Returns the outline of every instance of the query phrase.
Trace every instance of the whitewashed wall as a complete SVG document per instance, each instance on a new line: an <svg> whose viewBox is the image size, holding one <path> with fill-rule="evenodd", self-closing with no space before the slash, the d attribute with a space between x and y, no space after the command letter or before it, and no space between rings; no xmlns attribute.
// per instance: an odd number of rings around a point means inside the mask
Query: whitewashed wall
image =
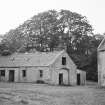
<svg viewBox="0 0 105 105"><path fill-rule="evenodd" d="M49 68L47 67L23 67L25 68L20 68L20 82L36 82L38 80L42 80L46 82L48 82L48 81L50 78L49 73L50 75ZM22 70L26 70L26 77L22 77ZM40 77L40 72L38 71L43 70L43 75L44 76Z"/></svg>
<svg viewBox="0 0 105 105"><path fill-rule="evenodd" d="M64 83L68 83L67 82L71 85L76 85L76 66L70 58L67 53L64 52L60 55L59 56L56 60L51 66L50 69L51 67L52 75L52 83L54 84L58 84L59 80L58 82L60 70L62 70L62 68L68 68L69 70L69 75L67 75L67 71L66 70L64 74L65 76L66 74L66 79L64 75L64 82L65 80L66 82ZM62 65L62 57L66 57L66 65ZM69 77L69 81L67 80ZM63 71L64 73L64 70Z"/></svg>
<svg viewBox="0 0 105 105"><path fill-rule="evenodd" d="M14 70L14 82L36 82L38 80L42 80L46 82L47 83L49 83L50 79L51 81L50 74L49 67L22 67L18 68L0 68L0 70L5 70L5 76L3 76L1 77L1 81L5 82L4 81L6 82L9 81L9 70ZM26 77L23 77L22 74L22 70L26 70ZM39 70L43 70L43 76L41 79Z"/></svg>
<svg viewBox="0 0 105 105"><path fill-rule="evenodd" d="M98 82L99 86L105 86L105 51L103 52L98 52Z"/></svg>

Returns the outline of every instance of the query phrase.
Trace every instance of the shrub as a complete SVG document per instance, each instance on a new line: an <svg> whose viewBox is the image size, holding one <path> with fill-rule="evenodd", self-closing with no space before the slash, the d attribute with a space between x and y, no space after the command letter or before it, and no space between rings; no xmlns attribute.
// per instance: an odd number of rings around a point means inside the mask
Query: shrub
<svg viewBox="0 0 105 105"><path fill-rule="evenodd" d="M41 83L42 84L46 83L42 80L37 80L36 83L40 83L39 84Z"/></svg>

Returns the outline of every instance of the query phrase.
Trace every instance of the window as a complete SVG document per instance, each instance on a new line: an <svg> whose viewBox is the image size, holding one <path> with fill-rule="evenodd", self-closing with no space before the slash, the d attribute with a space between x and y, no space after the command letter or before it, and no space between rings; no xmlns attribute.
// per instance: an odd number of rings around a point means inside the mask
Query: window
<svg viewBox="0 0 105 105"><path fill-rule="evenodd" d="M22 70L22 76L25 77L26 77L26 70Z"/></svg>
<svg viewBox="0 0 105 105"><path fill-rule="evenodd" d="M0 70L0 74L1 76L5 76L5 70Z"/></svg>
<svg viewBox="0 0 105 105"><path fill-rule="evenodd" d="M40 70L40 77L43 77L43 72L44 71Z"/></svg>
<svg viewBox="0 0 105 105"><path fill-rule="evenodd" d="M66 57L62 57L62 65L66 65Z"/></svg>

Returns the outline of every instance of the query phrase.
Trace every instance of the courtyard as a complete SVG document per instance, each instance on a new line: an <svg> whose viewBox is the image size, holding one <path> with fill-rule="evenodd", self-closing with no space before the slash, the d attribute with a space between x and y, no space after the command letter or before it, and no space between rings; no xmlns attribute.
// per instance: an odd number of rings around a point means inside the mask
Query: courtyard
<svg viewBox="0 0 105 105"><path fill-rule="evenodd" d="M0 105L105 105L105 89L103 88L101 89L96 86L96 83L95 85L89 84L86 86L53 86L45 84L41 84L27 83L0 83Z"/></svg>

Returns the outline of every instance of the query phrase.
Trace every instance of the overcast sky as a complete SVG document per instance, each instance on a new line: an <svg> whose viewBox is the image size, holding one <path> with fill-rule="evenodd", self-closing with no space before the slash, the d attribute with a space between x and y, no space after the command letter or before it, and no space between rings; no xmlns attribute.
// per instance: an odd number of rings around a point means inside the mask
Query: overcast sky
<svg viewBox="0 0 105 105"><path fill-rule="evenodd" d="M52 9L58 10L63 9L69 10L73 12L76 12L83 15L84 16L86 16L88 20L93 27L94 29L94 33L101 33L101 34L105 32L105 0L0 0L0 34L3 34L7 32L11 29L14 29L20 25L18 24L21 24L26 20L30 18L34 15L40 12L41 12Z"/></svg>

